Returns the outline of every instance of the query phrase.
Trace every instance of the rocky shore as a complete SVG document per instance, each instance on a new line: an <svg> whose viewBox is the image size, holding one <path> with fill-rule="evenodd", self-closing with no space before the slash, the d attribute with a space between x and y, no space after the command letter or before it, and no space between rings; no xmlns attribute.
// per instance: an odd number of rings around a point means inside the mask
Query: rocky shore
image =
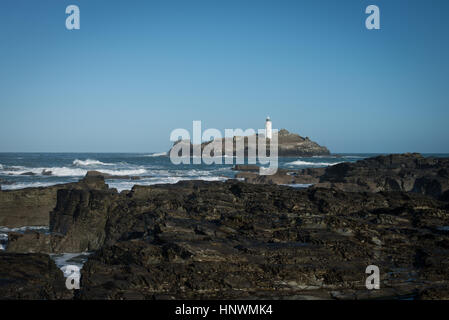
<svg viewBox="0 0 449 320"><path fill-rule="evenodd" d="M131 191L118 192L108 187L102 176L90 175L78 183L47 188L0 192L0 196L10 200L15 192L16 202L9 201L9 208L20 208L20 198L50 189L46 197L48 233L30 232L10 234L6 252L0 254L0 298L25 299L261 299L360 299L383 298L449 299L449 209L447 169L449 158L425 158L417 154L405 154L371 158L351 164L344 163L326 168L279 172L277 177L264 181L255 173L256 167L236 167L249 183L233 180L222 182L186 181L173 184L134 187ZM60 288L65 285L61 274L47 253L93 251L81 272L81 289L73 292ZM367 265L379 266L381 274L381 290L367 290L365 286ZM293 183L313 183L313 187L300 189L279 185ZM32 215L31 206L26 207L19 215L25 217ZM2 210L0 217L13 215L14 211Z"/></svg>
<svg viewBox="0 0 449 320"><path fill-rule="evenodd" d="M407 154L394 154L386 156L379 156L358 161L354 163L345 162L324 168L311 168L299 170L289 169L279 169L275 175L269 176L261 176L257 173L260 169L256 166L236 165L233 170L239 171L235 176L249 183L264 184L314 184L314 187L338 189L344 191L357 192L403 191L423 194L444 200L449 200L449 158L424 157L416 152Z"/></svg>

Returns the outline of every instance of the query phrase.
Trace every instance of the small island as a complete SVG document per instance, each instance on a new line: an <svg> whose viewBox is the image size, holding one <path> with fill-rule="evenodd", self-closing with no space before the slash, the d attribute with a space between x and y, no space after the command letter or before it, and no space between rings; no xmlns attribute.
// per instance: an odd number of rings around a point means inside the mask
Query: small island
<svg viewBox="0 0 449 320"><path fill-rule="evenodd" d="M329 155L330 153L329 149L309 139L309 137L303 137L298 134L292 133L285 129L281 129L278 133L278 157L301 157L324 156ZM267 116L265 127L266 136L257 134L248 136L241 136L227 137L204 142L201 145L201 153L207 145L209 149L222 150L222 155L226 155L225 146L232 143L233 147L233 156L236 156L236 149L239 144L244 143L244 157L246 158L251 153L248 151L252 150L254 154L258 154L258 139L263 138L267 139L267 154L269 154L269 141L272 137L272 124L271 119ZM178 150L183 148L180 144L187 144L186 149L190 148L190 154L193 154L194 144L192 144L190 140L179 140L174 143L173 147L169 150L168 155L176 145Z"/></svg>

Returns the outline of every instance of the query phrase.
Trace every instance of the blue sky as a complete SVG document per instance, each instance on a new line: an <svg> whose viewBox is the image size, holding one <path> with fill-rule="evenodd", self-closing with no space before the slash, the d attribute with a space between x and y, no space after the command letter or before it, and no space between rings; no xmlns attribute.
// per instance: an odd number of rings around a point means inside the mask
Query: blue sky
<svg viewBox="0 0 449 320"><path fill-rule="evenodd" d="M2 0L0 4L0 152L143 152L167 150L170 146L169 135L174 128L192 128L192 120L202 120L204 128L263 128L265 117L271 115L274 128L286 128L325 145L333 152L449 152L449 20L449 1L350 0L340 1L237 0L85 1L42 0L38 1ZM81 13L81 30L69 31L65 28L65 7L71 4L79 5ZM381 30L367 30L365 8L371 4L379 5L381 13Z"/></svg>

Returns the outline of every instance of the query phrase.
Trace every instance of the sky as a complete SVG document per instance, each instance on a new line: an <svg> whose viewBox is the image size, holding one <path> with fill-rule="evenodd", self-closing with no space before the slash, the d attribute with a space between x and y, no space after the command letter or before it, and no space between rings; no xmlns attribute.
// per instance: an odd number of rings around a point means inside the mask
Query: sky
<svg viewBox="0 0 449 320"><path fill-rule="evenodd" d="M202 120L203 129L249 128L262 129L269 114L276 129L285 128L327 146L333 153L354 152L393 153L404 152L449 153L449 20L449 1L445 0L330 0L326 1L308 0L148 0L144 1L62 0L0 0L0 152L158 152L168 150L172 143L169 139L172 130L182 127L192 132L192 120ZM374 4L380 8L380 30L366 30L366 6ZM67 30L65 8L73 4L80 7L80 30Z"/></svg>

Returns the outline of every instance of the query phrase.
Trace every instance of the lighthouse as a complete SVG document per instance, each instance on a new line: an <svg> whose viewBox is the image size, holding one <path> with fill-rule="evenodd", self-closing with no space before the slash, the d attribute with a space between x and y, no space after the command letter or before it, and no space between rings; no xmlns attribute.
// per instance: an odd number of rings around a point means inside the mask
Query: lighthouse
<svg viewBox="0 0 449 320"><path fill-rule="evenodd" d="M266 138L271 139L272 139L272 123L270 118L269 115L266 119L265 130Z"/></svg>

